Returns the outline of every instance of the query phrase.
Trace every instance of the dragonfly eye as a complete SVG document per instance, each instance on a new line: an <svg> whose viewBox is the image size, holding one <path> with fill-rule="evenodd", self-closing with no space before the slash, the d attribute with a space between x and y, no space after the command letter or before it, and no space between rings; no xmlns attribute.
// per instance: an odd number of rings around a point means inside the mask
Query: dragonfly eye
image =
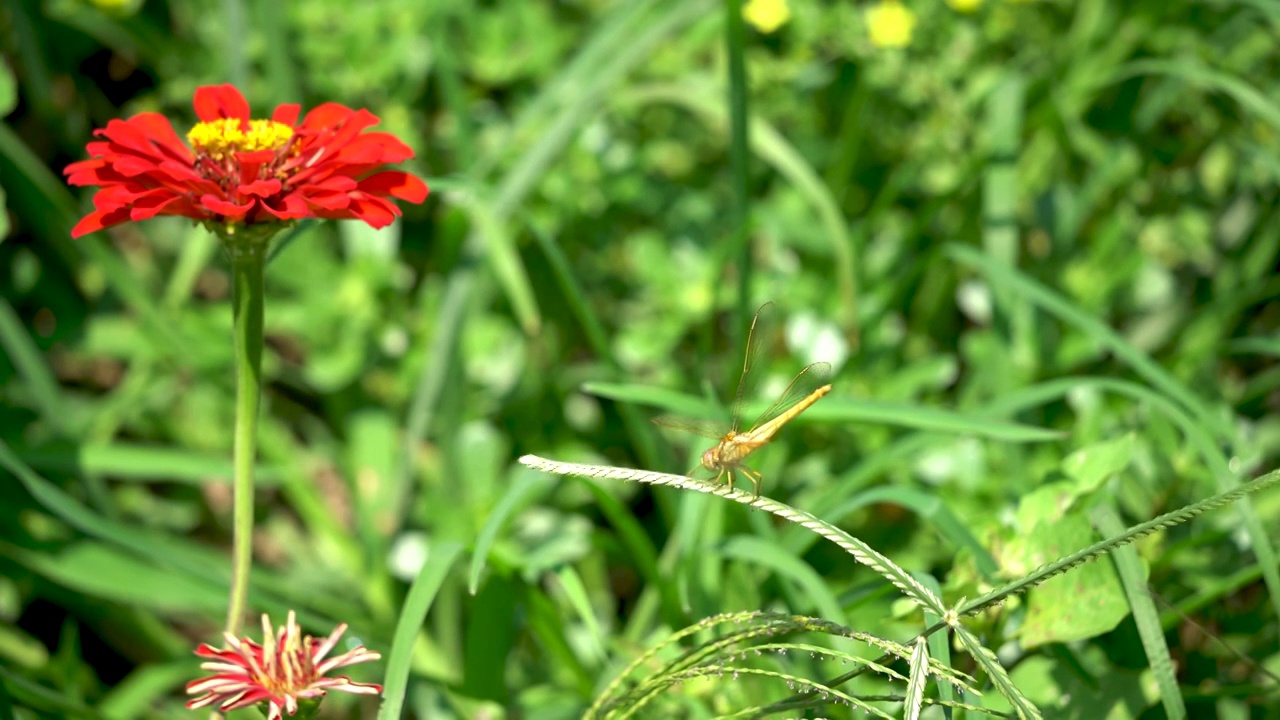
<svg viewBox="0 0 1280 720"><path fill-rule="evenodd" d="M707 450L702 454L701 463L703 467L709 470L717 470L719 467L716 456L716 448L712 448Z"/></svg>

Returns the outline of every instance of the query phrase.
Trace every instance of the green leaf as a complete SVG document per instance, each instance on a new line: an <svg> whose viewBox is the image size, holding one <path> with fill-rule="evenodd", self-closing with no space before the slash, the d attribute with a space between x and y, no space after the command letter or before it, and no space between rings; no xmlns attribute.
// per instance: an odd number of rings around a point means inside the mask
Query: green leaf
<svg viewBox="0 0 1280 720"><path fill-rule="evenodd" d="M1083 720L1136 720L1147 716L1143 711L1158 698L1156 684L1149 670L1136 671L1114 665L1098 675L1062 671L1064 665L1062 659L1046 653L1029 655L1012 671L1012 679L1032 700L1047 706L1055 705L1067 698L1071 698L1070 707L1061 717Z"/></svg>
<svg viewBox="0 0 1280 720"><path fill-rule="evenodd" d="M377 547L399 528L406 494L397 465L399 459L396 421L389 412L377 408L355 413L350 417L348 431L349 436L348 451L349 463L361 527L367 547Z"/></svg>
<svg viewBox="0 0 1280 720"><path fill-rule="evenodd" d="M384 682L383 702L378 715L379 720L400 720L406 698L414 646L437 594L462 549L457 543L443 542L432 546L427 560L423 565L412 585L401 609L394 633L392 646L387 658L387 667Z"/></svg>
<svg viewBox="0 0 1280 720"><path fill-rule="evenodd" d="M955 629L955 637L987 674L993 684L1000 693L1013 707L1021 720L1039 720L1042 716L1036 706L1026 697L1018 686L1014 684L994 653L982 644L976 636L961 625Z"/></svg>
<svg viewBox="0 0 1280 720"><path fill-rule="evenodd" d="M510 578L494 575L469 604L466 630L463 681L458 691L467 697L504 702L511 689L507 684L504 669L516 638L517 601L521 593L518 583Z"/></svg>
<svg viewBox="0 0 1280 720"><path fill-rule="evenodd" d="M812 604L818 615L827 620L841 624L847 624L842 606L820 575L799 558L789 554L775 544L754 536L740 535L731 538L721 546L720 551L725 557L762 566L798 584L803 591L804 600Z"/></svg>
<svg viewBox="0 0 1280 720"><path fill-rule="evenodd" d="M590 643L589 647L594 660L604 659L606 654L602 629L596 617L587 586L582 577L572 566L566 565L558 570L556 574L566 598L585 626Z"/></svg>
<svg viewBox="0 0 1280 720"><path fill-rule="evenodd" d="M0 346L4 351L13 367L17 370L29 394L31 402L39 413L52 427L66 430L66 417L58 385L41 352L8 302L0 297Z"/></svg>
<svg viewBox="0 0 1280 720"><path fill-rule="evenodd" d="M543 495L556 483L554 478L532 472L524 468L518 468L513 474L512 481L495 508L490 513L478 535L473 549L468 577L468 592L475 596L480 586L480 580L491 550L500 532L513 515L516 509L524 506L530 498Z"/></svg>
<svg viewBox="0 0 1280 720"><path fill-rule="evenodd" d="M61 472L99 474L120 480L146 482L155 481L201 485L229 481L232 471L230 460L184 449L146 446L122 442L100 445L56 446L16 449L17 456L35 468ZM282 474L277 467L259 466L255 471L255 485L261 488L277 487L280 483Z"/></svg>
<svg viewBox="0 0 1280 720"><path fill-rule="evenodd" d="M1104 562L1092 562L1050 579L1029 593L1026 618L1019 634L1023 646L1029 649L1053 642L1066 642L1094 637L1114 629L1130 611L1113 566ZM1040 523L1025 538L1022 546L1026 568L1035 568L1090 544L1094 537L1093 528L1086 519L1072 514L1058 520Z"/></svg>
<svg viewBox="0 0 1280 720"><path fill-rule="evenodd" d="M18 86L16 77L6 62L0 62L0 118L8 115L16 108L18 99ZM0 200L3 196L3 191L0 187ZM4 233L0 233L0 238L4 237Z"/></svg>
<svg viewBox="0 0 1280 720"><path fill-rule="evenodd" d="M8 215L6 200L6 195L2 186L0 186L0 241L3 241L9 234L11 227Z"/></svg>
<svg viewBox="0 0 1280 720"><path fill-rule="evenodd" d="M110 689L97 706L104 716L110 720L127 720L147 715L150 708L154 707L177 688L192 679L192 660L184 660L157 665L153 664L138 666L120 682Z"/></svg>
<svg viewBox="0 0 1280 720"><path fill-rule="evenodd" d="M1050 482L1039 486L1024 495L1019 501L1016 517L1016 525L1024 533L1031 533L1037 526L1054 522L1062 518L1070 508L1076 496L1073 485L1067 482Z"/></svg>
<svg viewBox="0 0 1280 720"><path fill-rule="evenodd" d="M1112 555L1115 568L1123 585L1146 654L1159 688L1166 715L1171 720L1182 720L1188 716L1180 688L1174 662L1147 581L1147 568L1133 545L1126 545L1115 549ZM1113 506L1103 503L1094 508L1092 516L1100 531L1105 535L1117 535L1125 530L1119 515Z"/></svg>
<svg viewBox="0 0 1280 720"><path fill-rule="evenodd" d="M1060 439L1062 432L994 419L984 414L972 415L930 407L847 399L829 395L808 409L794 421L831 424L846 423L861 423L898 426L924 430L981 436L1011 442L1042 442ZM686 394L663 388L622 383L584 383L583 390L595 395L623 402L632 402L653 406L672 413L692 418L715 417L711 404ZM744 415L750 419L767 407L763 401L746 404Z"/></svg>
<svg viewBox="0 0 1280 720"><path fill-rule="evenodd" d="M1116 439L1097 443L1078 449L1066 458L1063 463L1063 472L1075 479L1077 494L1086 494L1096 489L1111 477L1119 473L1128 466L1134 451L1134 435L1128 434Z"/></svg>
<svg viewBox="0 0 1280 720"><path fill-rule="evenodd" d="M216 583L204 581L159 567L120 550L95 541L80 541L57 553L42 553L26 550L17 550L12 554L15 560L57 584L98 599L166 611L199 611L212 613L223 612L226 606L225 590Z"/></svg>

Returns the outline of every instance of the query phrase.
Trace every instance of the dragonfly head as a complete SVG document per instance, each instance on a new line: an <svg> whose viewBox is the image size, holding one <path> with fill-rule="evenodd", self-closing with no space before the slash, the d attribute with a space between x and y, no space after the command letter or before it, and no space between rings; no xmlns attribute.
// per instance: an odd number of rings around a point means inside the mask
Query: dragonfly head
<svg viewBox="0 0 1280 720"><path fill-rule="evenodd" d="M717 471L721 468L718 455L719 446L718 445L705 451L701 457L701 464L706 470Z"/></svg>

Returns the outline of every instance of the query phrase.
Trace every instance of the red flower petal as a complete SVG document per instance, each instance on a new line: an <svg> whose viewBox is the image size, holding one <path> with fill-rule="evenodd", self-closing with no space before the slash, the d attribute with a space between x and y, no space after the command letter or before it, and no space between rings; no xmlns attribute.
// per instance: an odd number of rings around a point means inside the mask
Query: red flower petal
<svg viewBox="0 0 1280 720"><path fill-rule="evenodd" d="M182 201L181 197L163 189L154 192L148 197L140 199L134 203L130 218L133 222L148 219L163 214L175 214L165 211L171 206Z"/></svg>
<svg viewBox="0 0 1280 720"><path fill-rule="evenodd" d="M244 218L257 203L253 198L241 206L211 194L205 194L199 200L201 205L215 213L233 221L238 221Z"/></svg>
<svg viewBox="0 0 1280 720"><path fill-rule="evenodd" d="M107 187L94 196L94 206L99 209L105 209L129 205L139 196L147 191L145 187L137 183L127 183L121 182Z"/></svg>
<svg viewBox="0 0 1280 720"><path fill-rule="evenodd" d="M301 108L299 104L280 104L274 111L271 119L275 122L292 126L296 125Z"/></svg>
<svg viewBox="0 0 1280 720"><path fill-rule="evenodd" d="M113 169L126 177L134 177L152 172L157 168L157 163L152 159L137 157L119 157L112 165Z"/></svg>
<svg viewBox="0 0 1280 720"><path fill-rule="evenodd" d="M130 220L130 212L128 208L118 208L110 210L99 210L91 213L82 219L77 224L70 232L73 239L117 225Z"/></svg>
<svg viewBox="0 0 1280 720"><path fill-rule="evenodd" d="M193 653L200 657L217 658L217 659L232 662L239 663L244 662L241 654L232 650L228 650L214 647L205 643L201 643ZM249 640L246 642L256 644Z"/></svg>
<svg viewBox="0 0 1280 720"><path fill-rule="evenodd" d="M261 206L266 212L282 221L301 219L312 215L310 208L306 201L299 194L291 194L286 196L278 203L262 202Z"/></svg>
<svg viewBox="0 0 1280 720"><path fill-rule="evenodd" d="M197 115L202 122L209 122L220 119L237 119L247 123L250 119L250 111L249 104L237 88L229 84L214 86L204 86L197 89L194 96L193 104Z"/></svg>
<svg viewBox="0 0 1280 720"><path fill-rule="evenodd" d="M265 180L260 180L253 182L240 185L236 194L243 196L253 196L266 198L279 193L281 189L281 183L278 179L273 178Z"/></svg>
<svg viewBox="0 0 1280 720"><path fill-rule="evenodd" d="M398 207L386 200L362 193L357 192L351 194L351 204L342 217L359 219L364 221L374 228L379 229L391 224L397 216L401 214Z"/></svg>
<svg viewBox="0 0 1280 720"><path fill-rule="evenodd" d="M372 132L360 135L340 150L339 159L343 162L357 164L367 163L377 165L400 162L415 157L412 149L389 133Z"/></svg>
<svg viewBox="0 0 1280 720"><path fill-rule="evenodd" d="M390 199L421 203L429 192L423 180L404 172L383 170L388 165L413 157L413 149L389 133L365 132L380 120L370 111L327 102L313 109L299 122L300 106L280 103L272 113L272 122L292 127L292 132L250 125L250 107L242 94L231 84L198 88L192 102L203 123L227 119L240 121L240 130L253 134L252 141L228 136L192 152L162 115L146 112L125 120L113 120L94 134L101 139L86 144L90 158L69 164L64 170L69 185L101 187L94 199L94 209L72 231L76 237L127 221L167 214L231 224L275 223L306 218L361 219L380 229L402 213ZM216 125L201 131L215 138L224 130Z"/></svg>
<svg viewBox="0 0 1280 720"><path fill-rule="evenodd" d="M131 125L144 133L147 141L150 145L177 160L190 164L193 159L193 155L174 130L169 120L159 113L141 113L126 121Z"/></svg>
<svg viewBox="0 0 1280 720"><path fill-rule="evenodd" d="M102 185L106 182L101 179L101 172L106 166L105 161L99 158L95 158L87 160L80 161L67 166L63 171L68 177L67 182L74 186Z"/></svg>
<svg viewBox="0 0 1280 720"><path fill-rule="evenodd" d="M327 130L341 127L356 118L358 112L362 112L367 116L364 120L367 124L355 131L377 124L378 119L366 111L356 111L337 103L330 102L321 104L307 113L298 129L304 132L310 131Z"/></svg>
<svg viewBox="0 0 1280 720"><path fill-rule="evenodd" d="M194 196L211 193L221 192L221 188L214 182L200 176L192 168L166 162L161 164L158 169L169 180L171 185L177 190L183 191Z"/></svg>
<svg viewBox="0 0 1280 720"><path fill-rule="evenodd" d="M345 192L338 193L326 192L320 192L303 196L299 195L290 197L298 197L306 202L308 207L331 212L340 210L349 206L351 202L349 195Z"/></svg>
<svg viewBox="0 0 1280 720"><path fill-rule="evenodd" d="M114 153L127 152L158 160L164 157L171 157L187 163L192 162L192 155L177 137L171 126L163 116L156 113L142 113L127 120L111 120L105 128L95 131L96 136L109 138L106 147L91 148L90 150L101 150L100 154L106 156Z"/></svg>
<svg viewBox="0 0 1280 720"><path fill-rule="evenodd" d="M399 171L386 171L378 173L359 181L358 186L361 191L380 196L390 195L399 199L414 203L420 203L425 200L429 192L427 185L420 179L410 174Z"/></svg>

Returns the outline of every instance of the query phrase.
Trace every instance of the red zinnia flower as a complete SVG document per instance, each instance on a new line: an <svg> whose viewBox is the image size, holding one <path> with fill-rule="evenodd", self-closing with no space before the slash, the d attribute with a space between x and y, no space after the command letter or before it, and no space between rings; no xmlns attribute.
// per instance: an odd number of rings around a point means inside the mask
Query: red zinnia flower
<svg viewBox="0 0 1280 720"><path fill-rule="evenodd" d="M380 121L366 109L354 110L332 102L318 106L298 124L299 104L279 104L269 120L251 120L248 102L233 85L198 87L193 100L200 121L187 135L190 148L180 140L168 120L158 113L141 113L127 120L113 120L93 134L107 140L87 144L90 159L70 164L64 171L71 185L102 187L94 198L95 211L81 220L71 232L74 238L128 221L137 221L160 215L179 215L219 225L263 224L309 218L360 219L380 229L402 213L388 196L416 203L424 201L429 189L421 179L404 172L375 170L413 157L413 150L389 133L363 131Z"/></svg>
<svg viewBox="0 0 1280 720"><path fill-rule="evenodd" d="M186 703L187 708L194 709L215 705L224 712L246 707L262 702L269 703L268 720L280 720L284 711L293 716L297 711L299 699L323 697L328 689L358 694L379 694L383 688L379 685L354 682L345 676L325 677L325 673L337 668L380 658L380 654L360 646L334 658L325 659L348 626L341 624L324 640L319 642L311 636L301 637L294 612L290 611L286 625L275 634L266 615L262 616L264 644L260 645L247 637L239 640L229 634L224 635L230 649L218 649L203 643L195 650L197 656L215 659L201 664L202 669L214 671L216 675L187 683L187 694L205 693Z"/></svg>

